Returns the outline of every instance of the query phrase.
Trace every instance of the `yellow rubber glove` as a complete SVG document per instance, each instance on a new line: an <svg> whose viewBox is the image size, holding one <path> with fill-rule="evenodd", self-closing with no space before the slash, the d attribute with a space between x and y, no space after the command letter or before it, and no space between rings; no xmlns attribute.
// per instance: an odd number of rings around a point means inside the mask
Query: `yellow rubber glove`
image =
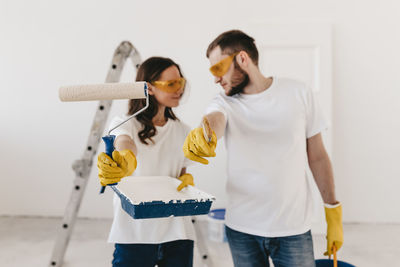
<svg viewBox="0 0 400 267"><path fill-rule="evenodd" d="M182 191L181 190L189 185L194 186L193 177L191 174L187 173L184 174L178 178L178 179L182 181L180 185L177 188L178 191Z"/></svg>
<svg viewBox="0 0 400 267"><path fill-rule="evenodd" d="M99 174L98 174L100 182L102 186L106 186L106 185L120 182L121 178L132 175L137 165L137 161L135 156L132 151L127 149L127 150L118 151L114 150L112 154L113 160L107 154L103 153L99 154L97 163Z"/></svg>
<svg viewBox="0 0 400 267"><path fill-rule="evenodd" d="M343 236L342 213L342 205L339 203L338 205L334 207L330 207L326 205L325 206L325 211L327 226L327 250L324 254L325 256L329 256L334 253L333 252L332 247L334 243L336 247L337 252L340 249L343 243Z"/></svg>
<svg viewBox="0 0 400 267"><path fill-rule="evenodd" d="M212 133L212 139L208 143L204 136L203 129L200 127L191 131L186 138L183 147L184 155L191 160L199 162L203 164L208 164L208 160L202 157L216 157L215 149L217 144L217 138L213 130Z"/></svg>

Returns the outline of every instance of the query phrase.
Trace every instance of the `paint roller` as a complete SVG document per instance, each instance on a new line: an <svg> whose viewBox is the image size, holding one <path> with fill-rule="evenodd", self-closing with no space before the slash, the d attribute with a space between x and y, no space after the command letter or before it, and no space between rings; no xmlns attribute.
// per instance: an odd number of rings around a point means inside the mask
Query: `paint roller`
<svg viewBox="0 0 400 267"><path fill-rule="evenodd" d="M147 97L147 86L146 82L135 82L133 83L110 83L98 84L80 85L64 86L60 87L59 92L59 96L60 100L64 102L85 101L113 100L120 99L143 99Z"/></svg>
<svg viewBox="0 0 400 267"><path fill-rule="evenodd" d="M111 135L111 132L129 120L145 110L149 106L148 91L148 87L146 82L136 82L132 83L114 83L96 84L82 85L62 86L59 90L59 97L62 102L85 101L113 100L120 99L146 99L146 105L141 109L113 128L109 130L107 135L102 138L105 144L105 153L112 158L112 153L115 149L114 145L115 135ZM99 193L104 193L105 188L103 185ZM117 184L109 184L113 186Z"/></svg>

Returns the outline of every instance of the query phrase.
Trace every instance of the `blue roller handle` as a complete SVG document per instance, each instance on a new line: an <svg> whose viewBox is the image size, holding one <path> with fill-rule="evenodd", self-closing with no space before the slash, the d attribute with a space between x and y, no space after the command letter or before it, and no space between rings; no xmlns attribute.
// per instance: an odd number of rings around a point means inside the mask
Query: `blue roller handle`
<svg viewBox="0 0 400 267"><path fill-rule="evenodd" d="M105 144L105 153L112 158L112 153L115 149L114 145L115 137L117 136L113 135L109 135L102 137L102 138ZM106 187L104 186L102 186L100 190L100 194L104 193ZM113 183L115 184L108 184L111 185L115 185L118 183Z"/></svg>

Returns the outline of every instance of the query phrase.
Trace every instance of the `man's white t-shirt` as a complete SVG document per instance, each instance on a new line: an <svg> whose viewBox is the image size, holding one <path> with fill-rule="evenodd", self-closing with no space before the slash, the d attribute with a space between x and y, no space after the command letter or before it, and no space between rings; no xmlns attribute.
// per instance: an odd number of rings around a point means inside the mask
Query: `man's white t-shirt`
<svg viewBox="0 0 400 267"><path fill-rule="evenodd" d="M188 126L177 120L169 119L163 127L156 126L157 134L152 137L154 144L147 139L148 145L143 144L138 137L138 132L143 129L140 122L133 118L113 131L112 134L117 136L122 135L127 135L132 138L137 148L137 168L132 176L164 176L179 177L182 169L191 162L184 157L182 150L184 141L190 130ZM143 243L153 244L185 239L194 240L195 235L193 225L190 217L175 217L144 219L134 219L130 216L122 209L120 199L115 193L113 202L114 210L114 217L108 240L108 242L115 243ZM110 129L127 118L116 117L111 122Z"/></svg>
<svg viewBox="0 0 400 267"><path fill-rule="evenodd" d="M306 145L306 140L327 128L327 123L323 118L320 108L312 93L303 83L293 80L274 77L272 85L266 90L257 94L241 94L230 97L221 92L213 100L206 110L206 114L218 111L222 112L227 120L224 138L227 152L227 169L228 175L227 186L228 204L226 212L226 225L235 230L254 235L269 237L289 236L303 233L311 229L312 205L311 189L307 179L306 172L308 165Z"/></svg>

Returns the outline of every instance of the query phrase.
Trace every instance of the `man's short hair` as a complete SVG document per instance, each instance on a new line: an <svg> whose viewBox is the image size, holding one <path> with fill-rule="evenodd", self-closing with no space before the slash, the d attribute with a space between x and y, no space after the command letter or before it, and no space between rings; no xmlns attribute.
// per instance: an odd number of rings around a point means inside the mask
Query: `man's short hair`
<svg viewBox="0 0 400 267"><path fill-rule="evenodd" d="M247 52L247 53L252 60L254 64L258 66L258 58L259 56L257 48L255 44L255 40L243 32L239 30L231 30L221 34L213 41L209 44L206 55L208 59L212 50L218 46L221 48L222 54L228 54L230 55L237 52L243 51Z"/></svg>

